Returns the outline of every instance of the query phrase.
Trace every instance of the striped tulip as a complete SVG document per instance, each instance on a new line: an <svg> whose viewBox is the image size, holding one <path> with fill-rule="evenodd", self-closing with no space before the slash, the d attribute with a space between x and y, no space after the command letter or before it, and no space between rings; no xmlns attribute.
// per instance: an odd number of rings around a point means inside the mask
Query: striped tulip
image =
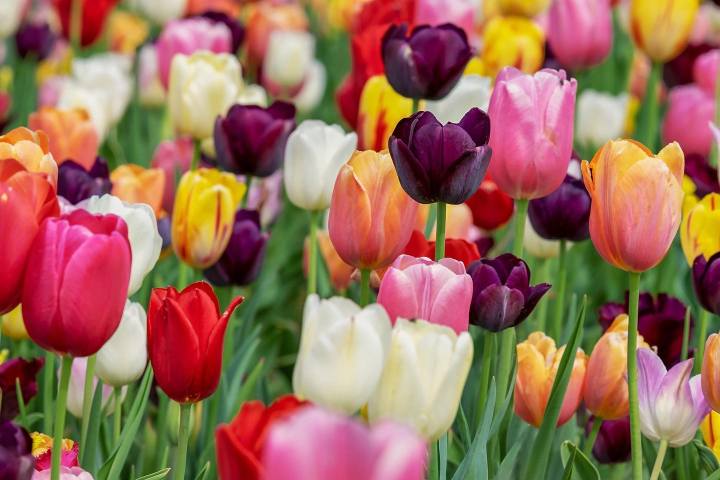
<svg viewBox="0 0 720 480"><path fill-rule="evenodd" d="M699 255L709 258L720 250L720 194L710 193L684 213L680 229L680 236L682 248L688 263L691 267Z"/></svg>

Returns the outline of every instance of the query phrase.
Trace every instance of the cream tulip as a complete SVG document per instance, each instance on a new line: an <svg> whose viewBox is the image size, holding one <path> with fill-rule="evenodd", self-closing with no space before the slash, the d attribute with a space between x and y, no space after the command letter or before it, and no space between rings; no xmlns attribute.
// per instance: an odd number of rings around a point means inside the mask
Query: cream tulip
<svg viewBox="0 0 720 480"><path fill-rule="evenodd" d="M147 322L146 313L141 304L127 300L120 325L113 335L97 353L96 374L104 383L116 387L130 384L141 377L147 364Z"/></svg>
<svg viewBox="0 0 720 480"><path fill-rule="evenodd" d="M576 138L579 143L588 146L599 147L609 140L614 140L623 136L626 122L629 98L625 93L615 96L611 94L588 89L584 91L578 96L577 105L577 115Z"/></svg>
<svg viewBox="0 0 720 480"><path fill-rule="evenodd" d="M168 22L182 17L185 13L187 6L188 0L132 0L131 5L145 16L156 24L163 25Z"/></svg>
<svg viewBox="0 0 720 480"><path fill-rule="evenodd" d="M529 219L526 219L523 241L524 248L529 254L538 258L547 259L557 257L560 251L560 241L556 240L548 240L541 237L534 229Z"/></svg>
<svg viewBox="0 0 720 480"><path fill-rule="evenodd" d="M313 61L315 50L315 40L313 35L308 32L295 30L275 30L269 36L268 46L263 63L262 75L264 81L284 89L292 89L299 86L305 78Z"/></svg>
<svg viewBox="0 0 720 480"><path fill-rule="evenodd" d="M427 101L425 105L425 110L432 112L440 122L444 124L450 122L459 122L469 109L474 107L478 107L483 110L487 111L492 88L491 85L492 79L480 75L472 74L462 76L458 83L450 92L447 96L439 100L431 101Z"/></svg>

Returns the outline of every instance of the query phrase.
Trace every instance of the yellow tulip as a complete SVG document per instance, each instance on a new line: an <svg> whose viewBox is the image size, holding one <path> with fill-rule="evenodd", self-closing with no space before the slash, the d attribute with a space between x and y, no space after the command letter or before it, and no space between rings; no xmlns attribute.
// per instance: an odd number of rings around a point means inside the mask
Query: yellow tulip
<svg viewBox="0 0 720 480"><path fill-rule="evenodd" d="M497 5L501 14L504 15L516 15L531 18L536 16L546 10L550 3L550 0L498 0Z"/></svg>
<svg viewBox="0 0 720 480"><path fill-rule="evenodd" d="M676 57L685 47L694 24L699 5L699 0L632 0L630 7L630 22L632 36L636 45L655 62L666 62Z"/></svg>
<svg viewBox="0 0 720 480"><path fill-rule="evenodd" d="M680 229L680 236L682 248L688 263L691 267L697 256L702 254L707 258L720 251L720 194L710 193L685 212Z"/></svg>
<svg viewBox="0 0 720 480"><path fill-rule="evenodd" d="M482 59L485 71L485 75L494 77L503 68L507 66L514 66L527 73L533 73L541 67L544 59L544 47L545 37L541 28L531 20L521 17L496 17L489 21L484 31Z"/></svg>
<svg viewBox="0 0 720 480"><path fill-rule="evenodd" d="M110 15L106 29L110 48L113 51L125 54L132 54L144 43L148 36L150 28L148 22L139 16L122 10L116 10Z"/></svg>
<svg viewBox="0 0 720 480"><path fill-rule="evenodd" d="M398 122L404 118L412 114L412 100L397 93L389 83L384 75L378 75L370 78L364 85L360 99L357 130L358 134L358 149L382 151L388 147L388 140Z"/></svg>
<svg viewBox="0 0 720 480"><path fill-rule="evenodd" d="M720 413L711 410L709 414L705 418L701 424L700 427L705 444L710 448L718 459L720 459Z"/></svg>
<svg viewBox="0 0 720 480"><path fill-rule="evenodd" d="M25 327L20 304L15 309L1 317L2 327L1 327L3 336L9 337L14 340L22 340L29 339L29 336Z"/></svg>

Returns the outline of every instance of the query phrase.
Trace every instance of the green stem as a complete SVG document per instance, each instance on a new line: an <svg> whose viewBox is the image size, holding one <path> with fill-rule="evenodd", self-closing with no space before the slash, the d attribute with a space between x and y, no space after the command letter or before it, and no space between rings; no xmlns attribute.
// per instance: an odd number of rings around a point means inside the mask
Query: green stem
<svg viewBox="0 0 720 480"><path fill-rule="evenodd" d="M175 471L174 480L184 480L185 476L186 462L187 453L190 433L190 416L192 404L188 403L184 403L180 405L180 420L178 445L176 454Z"/></svg>
<svg viewBox="0 0 720 480"><path fill-rule="evenodd" d="M424 233L426 239L430 238L432 234L435 227L437 215L437 205L438 204L434 203L429 205L427 218Z"/></svg>
<svg viewBox="0 0 720 480"><path fill-rule="evenodd" d="M442 259L445 255L445 241L446 219L446 204L443 202L437 202L437 224L436 233L435 256L435 261Z"/></svg>
<svg viewBox="0 0 720 480"><path fill-rule="evenodd" d="M641 121L639 125L637 136L640 142L644 144L652 151L654 151L655 145L655 139L657 135L659 112L659 107L657 95L657 88L662 72L662 64L658 62L653 62L647 81Z"/></svg>
<svg viewBox="0 0 720 480"><path fill-rule="evenodd" d="M158 401L157 430L157 435L158 439L157 448L154 453L155 457L155 469L158 470L167 466L164 457L163 457L167 449L168 440L167 429L167 425L169 405L169 399L161 390L157 389Z"/></svg>
<svg viewBox="0 0 720 480"><path fill-rule="evenodd" d="M369 303L370 293L370 280L371 270L367 269L361 269L361 276L360 305L364 307Z"/></svg>
<svg viewBox="0 0 720 480"><path fill-rule="evenodd" d="M245 209L247 207L249 199L250 189L253 179L254 178L250 175L246 175L245 184L246 186L246 190L245 194L242 199L241 204L241 208Z"/></svg>
<svg viewBox="0 0 720 480"><path fill-rule="evenodd" d="M420 99L416 98L413 98L412 101L412 110L411 114L413 114L419 111L419 105Z"/></svg>
<svg viewBox="0 0 720 480"><path fill-rule="evenodd" d="M55 354L46 350L43 377L43 431L50 432L51 430L53 416L52 415L53 397L55 373Z"/></svg>
<svg viewBox="0 0 720 480"><path fill-rule="evenodd" d="M513 364L513 355L516 347L515 328L508 328L496 334L499 338L498 343L500 346L500 360L498 368L497 387L497 398L495 411L497 413L503 404L507 393L508 386L510 382L510 375Z"/></svg>
<svg viewBox="0 0 720 480"><path fill-rule="evenodd" d="M495 355L494 349L495 343L495 334L488 331L483 331L483 345L480 381L478 395L477 406L475 412L475 423L476 429L479 427L487 399L492 362Z"/></svg>
<svg viewBox="0 0 720 480"><path fill-rule="evenodd" d="M601 417L595 416L592 425L590 433L585 443L583 450L586 456L590 458L592 451L594 445L598 435L603 421Z"/></svg>
<svg viewBox="0 0 720 480"><path fill-rule="evenodd" d="M559 344L561 341L566 289L567 281L567 269L566 265L567 261L567 245L565 240L561 240L559 252L557 277L558 283L557 295L553 320L553 330L552 334Z"/></svg>
<svg viewBox="0 0 720 480"><path fill-rule="evenodd" d="M190 267L183 261L179 260L179 268L177 285L177 289L180 290L184 289L188 284L188 279L190 271Z"/></svg>
<svg viewBox="0 0 720 480"><path fill-rule="evenodd" d="M82 412L81 433L80 448L84 449L86 445L91 411L92 409L92 400L94 392L94 387L93 383L96 361L96 355L91 355L87 360L84 383L83 396ZM82 458L86 458L84 454Z"/></svg>
<svg viewBox="0 0 720 480"><path fill-rule="evenodd" d="M70 16L70 41L73 51L77 54L81 48L82 28L83 0L72 0Z"/></svg>
<svg viewBox="0 0 720 480"><path fill-rule="evenodd" d="M119 443L121 430L122 414L122 387L114 387L113 393L115 405L114 403L113 436L114 444L116 447Z"/></svg>
<svg viewBox="0 0 720 480"><path fill-rule="evenodd" d="M193 147L193 155L191 160L190 171L194 171L198 167L201 154L201 142L198 140L194 140Z"/></svg>
<svg viewBox="0 0 720 480"><path fill-rule="evenodd" d="M717 127L720 128L720 80L716 80L715 97L715 113L714 122ZM718 163L719 146L716 141L713 141L711 151L709 162L711 166L717 167Z"/></svg>
<svg viewBox="0 0 720 480"><path fill-rule="evenodd" d="M663 439L660 443L655 462L651 473L650 480L657 480L661 471L662 464L667 450L668 444L667 440Z"/></svg>
<svg viewBox="0 0 720 480"><path fill-rule="evenodd" d="M629 406L631 437L632 465L632 480L642 480L643 472L642 447L639 420L638 382L637 360L638 312L640 273L634 272L629 272L629 321L627 345L627 361L629 396Z"/></svg>
<svg viewBox="0 0 720 480"><path fill-rule="evenodd" d="M60 382L55 407L55 413L53 433L54 436L51 457L51 480L59 480L60 476L60 464L65 423L67 395L73 358L69 356L63 356L62 358Z"/></svg>
<svg viewBox="0 0 720 480"><path fill-rule="evenodd" d="M548 302L543 297L540 301L537 307L537 331L546 332L546 325ZM548 279L548 271L550 263L550 259L540 259L540 265L538 279L539 282L546 282Z"/></svg>
<svg viewBox="0 0 720 480"><path fill-rule="evenodd" d="M318 251L317 224L319 212L312 211L310 213L309 244L308 276L307 281L308 283L307 288L308 294L313 294L317 292Z"/></svg>
<svg viewBox="0 0 720 480"><path fill-rule="evenodd" d="M515 228L513 244L513 254L517 257L521 257L523 254L523 246L525 225L529 201L526 199L517 199L515 202L516 206L515 217Z"/></svg>
<svg viewBox="0 0 720 480"><path fill-rule="evenodd" d="M700 308L699 321L699 326L697 346L697 353L694 357L698 360L694 362L696 371L699 372L704 355L704 350L707 333L709 314L704 308ZM688 330L688 336L689 334L689 318L687 318L684 327L684 335L686 327ZM689 317L689 308L686 316Z"/></svg>

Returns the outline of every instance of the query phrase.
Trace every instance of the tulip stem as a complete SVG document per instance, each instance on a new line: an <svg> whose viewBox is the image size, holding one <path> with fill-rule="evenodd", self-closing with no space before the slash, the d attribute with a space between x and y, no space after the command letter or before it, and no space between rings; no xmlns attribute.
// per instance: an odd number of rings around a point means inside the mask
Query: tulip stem
<svg viewBox="0 0 720 480"><path fill-rule="evenodd" d="M360 305L364 307L369 303L370 291L370 280L371 270L367 269L361 269L360 272L361 272L360 299Z"/></svg>
<svg viewBox="0 0 720 480"><path fill-rule="evenodd" d="M252 175L246 175L245 178L245 184L246 190L241 202L241 208L245 209L247 207L249 199L250 189L253 179Z"/></svg>
<svg viewBox="0 0 720 480"><path fill-rule="evenodd" d="M60 464L62 449L62 444L65 424L66 406L72 363L73 359L69 356L62 356L60 382L55 407L55 413L53 433L54 435L51 457L51 480L59 480L60 476Z"/></svg>
<svg viewBox="0 0 720 480"><path fill-rule="evenodd" d="M43 377L43 430L47 432L51 431L52 421L53 392L54 388L55 368L55 353L46 350Z"/></svg>
<svg viewBox="0 0 720 480"><path fill-rule="evenodd" d="M70 43L73 50L77 55L81 48L82 30L83 2L82 0L72 0L70 15Z"/></svg>
<svg viewBox="0 0 720 480"><path fill-rule="evenodd" d="M308 274L307 280L308 284L307 288L308 294L313 294L317 292L318 251L317 230L318 212L313 211L310 212L309 243L309 251Z"/></svg>
<svg viewBox="0 0 720 480"><path fill-rule="evenodd" d="M558 287L553 322L553 335L557 342L560 343L562 339L562 328L564 311L565 297L567 282L567 269L566 265L567 259L567 247L566 240L560 240L558 263L557 279Z"/></svg>
<svg viewBox="0 0 720 480"><path fill-rule="evenodd" d="M508 386L510 381L510 376L513 365L513 355L516 349L516 343L515 328L511 327L497 333L500 352L500 360L498 368L497 387L497 399L495 409L496 414L500 410L506 398Z"/></svg>
<svg viewBox="0 0 720 480"><path fill-rule="evenodd" d="M92 406L92 402L94 386L93 383L96 361L96 355L92 355L87 358L86 370L85 373L83 395L82 414L80 448L85 450L89 426L90 417ZM86 456L83 451L82 459L86 459Z"/></svg>
<svg viewBox="0 0 720 480"><path fill-rule="evenodd" d="M513 254L517 257L522 257L523 253L524 232L527 213L529 203L527 199L516 199L515 202L516 207L515 216L515 228L513 244Z"/></svg>
<svg viewBox="0 0 720 480"><path fill-rule="evenodd" d="M437 202L437 222L436 233L435 256L436 261L445 257L445 241L446 219L446 204L443 202Z"/></svg>
<svg viewBox="0 0 720 480"><path fill-rule="evenodd" d="M585 454L589 459L593 448L603 422L602 418L595 416L593 419L591 430L585 443L583 450Z"/></svg>
<svg viewBox="0 0 720 480"><path fill-rule="evenodd" d="M662 64L658 62L653 62L647 81L641 120L638 126L637 138L652 151L655 152L655 139L657 135L657 122L659 115L659 108L657 96L657 88L662 72Z"/></svg>
<svg viewBox="0 0 720 480"><path fill-rule="evenodd" d="M188 403L184 403L180 405L180 414L179 437L176 458L174 480L184 480L185 477L186 461L189 439L190 429L190 415L192 404Z"/></svg>
<svg viewBox="0 0 720 480"><path fill-rule="evenodd" d="M495 333L483 330L483 345L480 381L478 395L478 400L475 415L475 419L474 424L476 428L479 428L485 406L487 399L492 362L492 360L495 356Z"/></svg>
<svg viewBox="0 0 720 480"><path fill-rule="evenodd" d="M659 476L668 445L668 441L664 439L661 439L655 462L651 473L650 480L657 480Z"/></svg>
<svg viewBox="0 0 720 480"><path fill-rule="evenodd" d="M119 443L121 430L122 410L122 391L121 387L114 387L113 393L114 395L114 407L113 430L113 436L114 444L116 447Z"/></svg>
<svg viewBox="0 0 720 480"><path fill-rule="evenodd" d="M697 349L697 353L694 357L698 360L695 363L695 369L698 373L704 357L704 350L707 333L709 315L705 309L701 307L699 315L699 324L700 326L698 334ZM684 327L684 336L686 327L688 330L688 336L689 334L689 307L688 312Z"/></svg>
<svg viewBox="0 0 720 480"><path fill-rule="evenodd" d="M638 313L640 273L634 272L629 272L629 321L627 345L627 362L629 397L629 406L631 437L632 465L632 476L633 480L642 480L643 472L642 447L639 420L638 382L637 359Z"/></svg>
<svg viewBox="0 0 720 480"><path fill-rule="evenodd" d="M420 99L418 98L413 98L412 101L412 110L411 114L413 114L419 111L419 107Z"/></svg>
<svg viewBox="0 0 720 480"><path fill-rule="evenodd" d="M198 166L201 154L201 144L199 140L194 140L193 145L193 155L191 160L190 171L196 170Z"/></svg>

